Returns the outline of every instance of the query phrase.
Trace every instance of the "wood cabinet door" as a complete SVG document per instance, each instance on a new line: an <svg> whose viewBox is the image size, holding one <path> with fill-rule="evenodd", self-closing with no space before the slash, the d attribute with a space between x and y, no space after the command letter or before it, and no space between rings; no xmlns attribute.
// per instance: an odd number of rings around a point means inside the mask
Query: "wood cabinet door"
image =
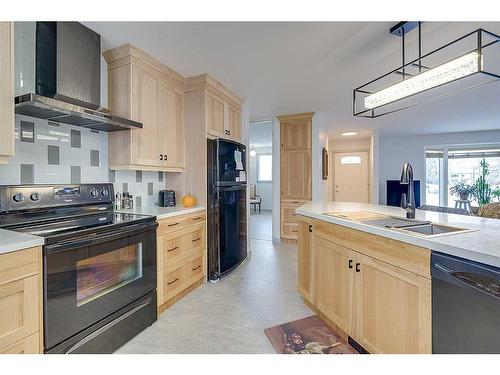
<svg viewBox="0 0 500 375"><path fill-rule="evenodd" d="M230 138L238 142L242 142L242 132L241 115L241 111L237 108L231 105L228 105L228 126L227 126L229 133Z"/></svg>
<svg viewBox="0 0 500 375"><path fill-rule="evenodd" d="M371 353L432 353L431 304L431 280L367 256L357 254L356 265L359 272L355 272L356 308L356 326L353 336L358 343Z"/></svg>
<svg viewBox="0 0 500 375"><path fill-rule="evenodd" d="M281 175L280 179L281 183L281 198L288 198L311 199L312 195L311 166L311 150L298 150L296 151L286 151L281 153L280 170Z"/></svg>
<svg viewBox="0 0 500 375"><path fill-rule="evenodd" d="M0 348L0 354L38 354L42 353L40 346L40 342L39 333L36 333L32 335L22 339L4 348Z"/></svg>
<svg viewBox="0 0 500 375"><path fill-rule="evenodd" d="M0 286L0 348L4 348L37 332L39 319L39 293L41 293L39 286L39 275L35 275L29 277L4 284Z"/></svg>
<svg viewBox="0 0 500 375"><path fill-rule="evenodd" d="M317 308L336 325L346 332L350 332L353 323L354 299L353 287L354 279L354 252L340 245L325 240L314 236L314 297Z"/></svg>
<svg viewBox="0 0 500 375"><path fill-rule="evenodd" d="M312 249L313 243L312 222L311 220L299 218L298 222L298 287L299 291L308 301L312 301L311 295L312 295L311 291L312 261Z"/></svg>
<svg viewBox="0 0 500 375"><path fill-rule="evenodd" d="M225 137L227 136L225 133L226 128L225 121L225 101L209 91L207 91L207 115L206 113L207 121L207 132L211 133L214 135Z"/></svg>
<svg viewBox="0 0 500 375"><path fill-rule="evenodd" d="M309 120L304 120L290 121L284 122L280 124L280 129L281 147L283 151L292 150L296 150L311 149L312 147L311 139L312 135L312 122L309 118Z"/></svg>
<svg viewBox="0 0 500 375"><path fill-rule="evenodd" d="M14 124L15 120L14 107L14 46L13 42L14 32L13 22L0 22L0 113L0 164L8 163L10 156L14 155Z"/></svg>
<svg viewBox="0 0 500 375"><path fill-rule="evenodd" d="M162 141L164 134L164 129L160 123L160 115L159 108L161 101L160 84L157 79L146 71L136 66L132 66L132 119L142 122L144 128L133 130L135 139L132 145L132 153L135 164L147 166L164 166L161 150Z"/></svg>
<svg viewBox="0 0 500 375"><path fill-rule="evenodd" d="M163 143L162 151L166 156L165 164L167 167L180 168L184 167L185 134L184 109L184 99L183 94L174 91L167 88L166 87L164 92L165 98L165 133L163 137Z"/></svg>

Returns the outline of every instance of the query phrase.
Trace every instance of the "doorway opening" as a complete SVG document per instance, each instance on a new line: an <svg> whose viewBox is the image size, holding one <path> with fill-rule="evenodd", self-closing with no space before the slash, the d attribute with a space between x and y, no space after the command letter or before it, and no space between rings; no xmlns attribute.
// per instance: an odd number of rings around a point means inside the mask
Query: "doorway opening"
<svg viewBox="0 0 500 375"><path fill-rule="evenodd" d="M270 121L250 122L249 133L249 174L248 178L250 197L250 238L266 240L272 240L273 236L273 162L273 127L274 123L271 119Z"/></svg>

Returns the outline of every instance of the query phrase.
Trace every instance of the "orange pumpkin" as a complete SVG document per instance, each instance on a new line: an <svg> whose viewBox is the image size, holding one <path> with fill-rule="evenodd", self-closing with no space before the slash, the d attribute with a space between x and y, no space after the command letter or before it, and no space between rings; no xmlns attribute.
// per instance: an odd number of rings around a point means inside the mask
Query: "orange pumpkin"
<svg viewBox="0 0 500 375"><path fill-rule="evenodd" d="M188 194L183 197L182 200L182 205L187 208L192 207L196 205L196 198L188 193Z"/></svg>

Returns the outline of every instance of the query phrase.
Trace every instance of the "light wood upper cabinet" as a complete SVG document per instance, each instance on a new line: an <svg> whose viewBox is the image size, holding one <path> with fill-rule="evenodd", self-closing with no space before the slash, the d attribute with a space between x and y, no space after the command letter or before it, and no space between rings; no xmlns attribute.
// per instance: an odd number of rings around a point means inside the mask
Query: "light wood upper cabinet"
<svg viewBox="0 0 500 375"><path fill-rule="evenodd" d="M129 116L133 119L143 123L143 128L109 133L109 153L108 157L110 169L154 170L176 172L182 171L184 167L185 138L184 101L184 78L143 52L130 45L125 45L103 53L108 63L108 102L111 110L124 116Z"/></svg>
<svg viewBox="0 0 500 375"><path fill-rule="evenodd" d="M132 119L143 123L143 128L134 130L137 139L134 145L132 145L132 159L135 164L147 166L163 166L163 141L166 134L166 126L161 122L160 111L161 100L160 93L161 89L160 82L145 70L132 65ZM108 136L113 138L113 133ZM110 152L110 159L112 157Z"/></svg>
<svg viewBox="0 0 500 375"><path fill-rule="evenodd" d="M315 299L318 309L330 319L335 324L346 332L352 332L352 323L354 315L354 277L354 255L351 250L340 245L321 239L315 239L315 257L316 255L314 280L315 286Z"/></svg>
<svg viewBox="0 0 500 375"><path fill-rule="evenodd" d="M225 134L226 129L225 114L225 104L223 100L214 94L207 90L207 102L206 106L207 116L207 132L217 136L224 137L228 134Z"/></svg>
<svg viewBox="0 0 500 375"><path fill-rule="evenodd" d="M212 77L207 74L186 78L186 93L191 93L192 98L196 97L196 93L203 95L205 99L204 107L193 108L197 113L203 117L206 124L206 133L209 137L222 138L232 140L242 143L242 126L241 107L243 102L233 93Z"/></svg>
<svg viewBox="0 0 500 375"><path fill-rule="evenodd" d="M166 159L165 164L167 167L178 168L184 168L185 143L184 108L184 96L183 94L167 88L164 88L166 103L165 107L166 111L165 115L166 127L165 129L166 133L162 138L165 143L163 148L166 150Z"/></svg>
<svg viewBox="0 0 500 375"><path fill-rule="evenodd" d="M280 116L277 117L280 121L280 129L281 147L283 151L310 149L312 148L312 144L311 140L312 136L312 117L314 113L305 113L301 114Z"/></svg>
<svg viewBox="0 0 500 375"><path fill-rule="evenodd" d="M358 343L372 353L432 353L431 334L431 280L361 254L358 254L356 261L358 265L359 272L355 272L356 304L356 329L353 335Z"/></svg>
<svg viewBox="0 0 500 375"><path fill-rule="evenodd" d="M9 162L10 157L14 155L14 124L15 120L14 107L14 29L13 22L0 22L0 164L5 164Z"/></svg>
<svg viewBox="0 0 500 375"><path fill-rule="evenodd" d="M228 119L227 123L228 123L227 129L229 132L229 137L236 141L241 142L242 136L242 127L241 110L233 105L228 105Z"/></svg>
<svg viewBox="0 0 500 375"><path fill-rule="evenodd" d="M291 199L295 198L300 199L310 200L312 196L311 165L311 150L298 150L296 151L289 151L281 153L281 158L280 165L281 169L280 173L281 195L282 200L286 198Z"/></svg>

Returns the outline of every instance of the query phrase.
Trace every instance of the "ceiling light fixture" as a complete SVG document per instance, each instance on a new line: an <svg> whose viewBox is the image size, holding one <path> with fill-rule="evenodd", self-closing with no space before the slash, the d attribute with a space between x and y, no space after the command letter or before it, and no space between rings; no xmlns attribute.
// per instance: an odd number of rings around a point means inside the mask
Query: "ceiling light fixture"
<svg viewBox="0 0 500 375"><path fill-rule="evenodd" d="M342 136L353 136L358 134L357 132L353 131L349 131L347 132L341 133Z"/></svg>
<svg viewBox="0 0 500 375"><path fill-rule="evenodd" d="M250 153L250 155L251 157L255 157L256 155L256 151L255 150L251 150Z"/></svg>
<svg viewBox="0 0 500 375"><path fill-rule="evenodd" d="M398 68L353 90L353 116L373 118L395 112L440 98L464 91L468 89L496 81L500 78L500 37L483 29L479 29L447 44L425 55L422 54L421 22L402 22L391 28L390 33L402 37L402 65ZM418 58L406 64L405 57L405 34L418 26Z"/></svg>

